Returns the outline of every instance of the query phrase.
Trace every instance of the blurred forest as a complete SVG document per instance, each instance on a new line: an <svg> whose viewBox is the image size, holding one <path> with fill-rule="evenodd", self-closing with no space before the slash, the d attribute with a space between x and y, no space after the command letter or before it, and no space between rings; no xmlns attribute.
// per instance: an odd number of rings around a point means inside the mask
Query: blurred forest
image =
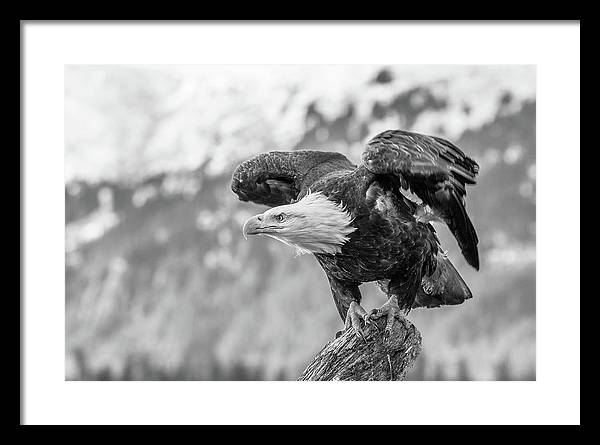
<svg viewBox="0 0 600 445"><path fill-rule="evenodd" d="M66 331L66 380L294 380L341 326L324 273L311 255L295 256L293 249L267 237L243 239L240 228L247 217L265 210L257 205L240 202L229 188L232 171L239 162L263 150L304 148L340 151L357 164L365 142L380 131L399 128L447 137L478 161L481 168L478 185L468 189L467 206L480 238L481 269L477 273L462 260L456 243L444 226L435 226L450 257L473 291L474 298L459 306L411 311L409 317L423 335L424 350L407 377L412 380L535 380L536 311L535 250L535 68L531 66L380 66L360 65L170 66L65 66ZM386 299L373 284L361 286L366 309L381 305Z"/></svg>

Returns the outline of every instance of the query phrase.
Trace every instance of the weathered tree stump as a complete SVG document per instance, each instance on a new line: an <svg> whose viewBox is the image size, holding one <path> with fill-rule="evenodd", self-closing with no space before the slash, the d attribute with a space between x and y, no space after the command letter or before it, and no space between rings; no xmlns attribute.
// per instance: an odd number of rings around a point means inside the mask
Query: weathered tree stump
<svg viewBox="0 0 600 445"><path fill-rule="evenodd" d="M385 341L383 333L385 325L385 318L381 318L375 322L379 330L371 325L367 327L364 341L351 327L345 331L337 338L326 344L298 379L302 381L309 380L341 380L364 381L403 380L408 370L412 365L421 351L421 335L414 325L405 318L401 317L396 317L390 337Z"/></svg>

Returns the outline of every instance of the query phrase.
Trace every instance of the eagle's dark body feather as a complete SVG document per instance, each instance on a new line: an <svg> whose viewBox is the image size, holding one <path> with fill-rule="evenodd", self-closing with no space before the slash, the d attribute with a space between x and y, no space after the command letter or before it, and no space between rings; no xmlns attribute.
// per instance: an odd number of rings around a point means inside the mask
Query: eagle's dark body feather
<svg viewBox="0 0 600 445"><path fill-rule="evenodd" d="M339 153L305 150L263 153L241 164L233 174L232 189L242 200L277 206L296 202L308 193L320 192L329 199L342 205L352 217L352 226L356 228L337 254L315 253L315 257L326 272L340 316L344 319L351 301L361 302L359 287L360 283L378 281L386 293L397 295L401 308L433 307L445 304L458 304L471 297L469 289L443 252L434 229L429 222L418 217L419 213L425 210L446 222L457 239L468 262L478 269L477 236L465 210L465 184L474 184L478 168L477 164L451 143L443 139L396 130L382 133L371 140L363 154L363 164L357 167ZM402 188L409 189L423 201L419 204L402 194Z"/></svg>

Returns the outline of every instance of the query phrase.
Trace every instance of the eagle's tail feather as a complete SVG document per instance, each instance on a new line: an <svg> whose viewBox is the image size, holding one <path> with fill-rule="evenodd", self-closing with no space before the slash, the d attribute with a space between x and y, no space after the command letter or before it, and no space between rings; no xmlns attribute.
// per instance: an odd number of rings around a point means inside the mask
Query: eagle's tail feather
<svg viewBox="0 0 600 445"><path fill-rule="evenodd" d="M455 192L451 192L450 205L451 217L446 221L451 231L457 240L463 254L468 263L477 270L479 269L478 238L474 227L469 217L463 204Z"/></svg>
<svg viewBox="0 0 600 445"><path fill-rule="evenodd" d="M423 284L419 288L415 301L412 307L426 307L430 308L445 305L455 305L463 303L466 300L472 298L472 294L468 286L448 258L444 255L440 254L438 260L436 271L432 276L423 280Z"/></svg>

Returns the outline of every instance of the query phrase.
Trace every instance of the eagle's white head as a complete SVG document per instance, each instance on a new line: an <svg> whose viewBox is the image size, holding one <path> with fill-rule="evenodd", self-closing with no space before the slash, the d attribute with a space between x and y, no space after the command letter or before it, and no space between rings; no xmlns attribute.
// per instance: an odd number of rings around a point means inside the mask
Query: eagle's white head
<svg viewBox="0 0 600 445"><path fill-rule="evenodd" d="M352 217L346 210L344 206L330 200L320 192L309 193L296 203L272 208L261 214L252 217L246 221L243 227L244 238L248 235L267 235L295 248L299 254L310 253L321 253L334 254L340 252L343 244L349 240L349 235L357 229L351 225Z"/></svg>

